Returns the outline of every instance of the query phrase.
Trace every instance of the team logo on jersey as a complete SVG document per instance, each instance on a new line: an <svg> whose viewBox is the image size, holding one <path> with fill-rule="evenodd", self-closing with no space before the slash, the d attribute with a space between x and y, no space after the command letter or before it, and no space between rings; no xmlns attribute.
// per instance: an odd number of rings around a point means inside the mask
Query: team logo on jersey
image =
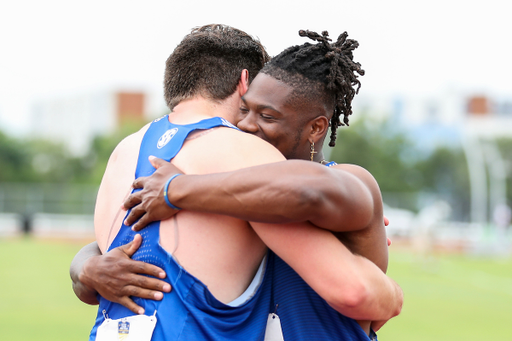
<svg viewBox="0 0 512 341"><path fill-rule="evenodd" d="M119 321L118 324L118 340L121 341L125 340L129 335L130 326L130 322L127 321L123 319L124 320Z"/></svg>
<svg viewBox="0 0 512 341"><path fill-rule="evenodd" d="M169 142L175 135L178 131L178 128L175 128L167 130L163 135L162 135L158 141L157 146L158 150L162 148L169 143Z"/></svg>
<svg viewBox="0 0 512 341"><path fill-rule="evenodd" d="M225 119L223 118L221 118L222 124L229 127L236 128L238 128L232 124Z"/></svg>

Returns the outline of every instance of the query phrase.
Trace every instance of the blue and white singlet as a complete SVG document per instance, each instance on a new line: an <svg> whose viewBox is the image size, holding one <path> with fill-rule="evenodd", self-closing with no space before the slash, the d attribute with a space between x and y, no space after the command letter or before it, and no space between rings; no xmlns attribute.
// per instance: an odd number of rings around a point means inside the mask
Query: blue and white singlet
<svg viewBox="0 0 512 341"><path fill-rule="evenodd" d="M139 232L143 239L142 245L133 256L134 260L143 261L161 267L167 274L166 280L172 287L171 293L166 293L161 301L133 298L136 303L144 308L146 315L151 316L156 311L157 322L151 340L165 341L182 340L263 340L270 303L271 266L267 266L261 282L254 295L244 303L235 307L221 303L212 295L204 284L181 267L177 262L159 243L160 222L154 222ZM163 119L155 120L147 130L141 144L135 178L151 175L155 170L148 160L149 155L153 155L168 161L178 154L188 134L195 130L223 126L238 129L224 119L216 117L188 125L177 125L170 123L166 115ZM96 340L97 329L107 317L114 320L134 315L129 309L100 297L100 303L95 324L90 335L90 340ZM123 224L108 250L129 243L136 233Z"/></svg>
<svg viewBox="0 0 512 341"><path fill-rule="evenodd" d="M156 341L190 340L210 340L214 341L231 340L264 340L268 314L276 313L280 319L284 340L289 341L312 340L327 340L362 341L377 340L369 337L355 321L340 314L332 308L289 266L270 250L267 255L261 282L255 291L253 296L239 306L231 306L221 303L212 295L204 284L181 267L176 261L159 243L159 234L160 222L154 222L140 232L143 238L143 244L131 258L153 264L163 269L167 275L165 279L172 287L172 292L164 294L164 298L160 301L143 299L134 297L134 301L145 309L145 314L151 316L156 312L157 322L151 340ZM151 124L142 141L136 171L136 178L151 175L156 169L148 162L148 156L152 155L169 161L179 152L186 138L192 131L220 126L235 127L223 119L217 117L205 120L189 125L176 125L169 122L165 116ZM97 329L107 317L114 320L135 315L123 306L99 297L100 303L95 324L90 335L90 341L96 340ZM131 242L136 233L123 224L119 232L108 250Z"/></svg>

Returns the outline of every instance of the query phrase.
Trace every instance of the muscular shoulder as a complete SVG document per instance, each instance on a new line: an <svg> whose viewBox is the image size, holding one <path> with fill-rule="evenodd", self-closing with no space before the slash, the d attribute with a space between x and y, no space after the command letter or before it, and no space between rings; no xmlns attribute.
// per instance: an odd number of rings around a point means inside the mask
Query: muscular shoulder
<svg viewBox="0 0 512 341"><path fill-rule="evenodd" d="M369 189L373 192L376 191L380 191L379 187L377 182L373 176L369 171L362 167L357 165L351 164L340 164L330 167L330 169L341 171L349 173L353 175L357 178Z"/></svg>
<svg viewBox="0 0 512 341"><path fill-rule="evenodd" d="M382 195L378 184L376 180L370 172L364 168L360 166L351 164L340 164L330 168L336 171L341 171L346 172L352 175L359 180L359 181L370 195L372 203L373 211L373 220L381 221L383 213L382 212Z"/></svg>
<svg viewBox="0 0 512 341"><path fill-rule="evenodd" d="M193 173L206 173L230 171L242 168L254 166L262 164L276 162L285 160L281 153L274 147L265 141L253 135L229 128L222 127L214 130L210 133L198 138L185 143L184 147L175 159L176 165L181 168L180 165L187 163L187 159L192 157L197 168L190 171Z"/></svg>

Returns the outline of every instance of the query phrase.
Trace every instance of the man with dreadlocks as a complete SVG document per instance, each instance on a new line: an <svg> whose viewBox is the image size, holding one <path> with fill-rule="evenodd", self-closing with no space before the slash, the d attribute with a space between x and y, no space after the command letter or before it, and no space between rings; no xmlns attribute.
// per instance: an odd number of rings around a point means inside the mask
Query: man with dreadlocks
<svg viewBox="0 0 512 341"><path fill-rule="evenodd" d="M361 329L353 319L368 319L373 309L373 320L386 320L398 314L402 303L402 292L392 280L382 281L382 276L387 267L387 249L380 192L374 178L360 167L325 162L320 148L331 125L330 146L334 145L337 127L348 123L352 99L357 91L352 87L360 84L354 72L363 75L360 65L352 61L352 52L358 44L344 33L332 45L326 31L321 35L308 31L300 31L300 35L308 37L320 43L292 47L282 52L263 68L242 98L238 127L271 143L288 159L305 159L268 164L226 173L202 175L177 175L179 171L171 164L159 159L150 159L157 170L151 177L136 179L134 188L145 187L142 191L131 195L124 204L128 207L142 203L131 210L125 222L128 226L143 216L133 227L137 231L152 221L167 219L178 212L180 207L188 210L229 215L245 220L269 223L295 223L281 226L254 223L255 230L268 247L278 254L269 253L268 268L272 277L271 303L268 330L280 319L285 340L325 339L368 340L368 334L373 338L369 322L359 321ZM370 267L362 257L355 256L340 248L337 240L330 230L353 252L372 260L380 269ZM145 289L159 290L158 286L138 284L141 295ZM317 229L307 224L295 224L301 220L326 230ZM377 322L373 326L377 330L384 322ZM138 296L137 290L132 290L131 295ZM379 287L371 286L380 283Z"/></svg>

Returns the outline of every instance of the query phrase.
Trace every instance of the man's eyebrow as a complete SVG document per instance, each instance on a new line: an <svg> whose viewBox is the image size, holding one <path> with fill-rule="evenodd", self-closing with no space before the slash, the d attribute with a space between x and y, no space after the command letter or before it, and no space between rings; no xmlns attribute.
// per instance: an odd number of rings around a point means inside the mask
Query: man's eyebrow
<svg viewBox="0 0 512 341"><path fill-rule="evenodd" d="M259 110L265 109L269 109L275 112L280 113L282 113L281 112L272 106L270 105L256 104L256 108ZM245 96L242 96L241 98L245 105L246 104L247 106L247 100L246 102Z"/></svg>

